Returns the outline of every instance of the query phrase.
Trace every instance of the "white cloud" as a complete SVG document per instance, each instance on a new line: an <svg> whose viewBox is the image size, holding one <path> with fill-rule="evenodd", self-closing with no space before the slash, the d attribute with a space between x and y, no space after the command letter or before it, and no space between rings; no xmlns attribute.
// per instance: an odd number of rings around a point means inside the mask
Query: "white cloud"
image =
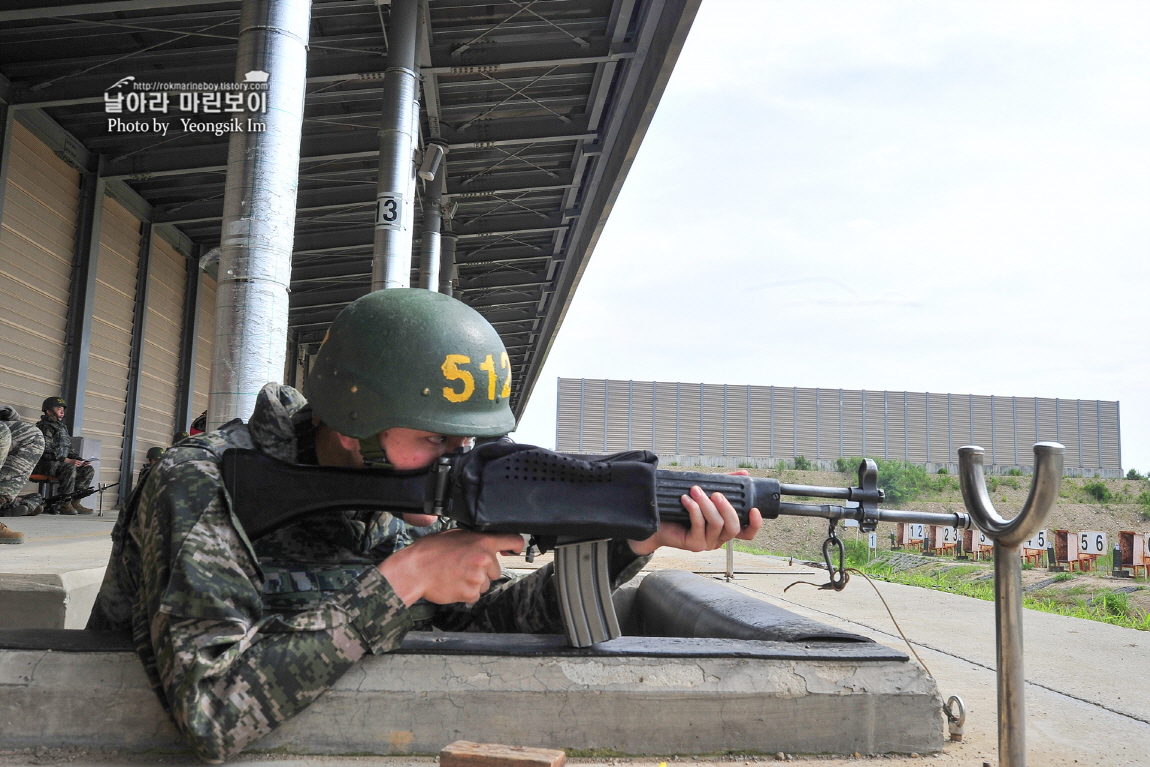
<svg viewBox="0 0 1150 767"><path fill-rule="evenodd" d="M1150 469L1150 403L1144 393L1150 370L1150 67L1150 4L1139 2L784 2L708 0L703 6L644 143L572 304L517 436L527 442L554 443L555 376L902 389L1122 400L1124 465Z"/></svg>

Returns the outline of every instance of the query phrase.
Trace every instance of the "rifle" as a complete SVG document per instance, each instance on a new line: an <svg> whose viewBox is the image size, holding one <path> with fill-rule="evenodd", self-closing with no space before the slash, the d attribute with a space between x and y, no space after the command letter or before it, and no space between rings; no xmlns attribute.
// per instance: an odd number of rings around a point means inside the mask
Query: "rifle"
<svg viewBox="0 0 1150 767"><path fill-rule="evenodd" d="M70 493L53 495L44 501L49 505L54 506L58 504L67 503L84 499L91 495L116 486L121 483L117 482L107 485L99 485L83 490L74 491Z"/></svg>
<svg viewBox="0 0 1150 767"><path fill-rule="evenodd" d="M279 461L255 450L229 449L222 455L222 473L235 515L249 538L253 540L310 514L335 510L380 510L395 513L422 513L450 517L462 526L480 532L530 535L526 554L530 562L537 551L555 550L555 571L567 636L573 646L583 647L621 635L611 596L606 543L611 538L643 540L657 532L660 520L690 525L680 499L695 484L709 494L721 491L732 504L742 524L747 525L751 508L758 508L765 520L783 515L818 517L830 520L830 533L823 550L836 590L846 583L836 584L827 545L837 544L842 576L843 544L833 533L838 520L855 519L863 532L873 531L879 522L909 522L970 528L970 517L963 512L939 513L882 509L885 493L879 488L876 462L864 458L858 468L858 486L842 488L786 484L772 478L658 470L658 457L648 451L631 451L608 456L566 454L500 440L440 457L429 469L403 472L385 469L308 466ZM783 496L846 500L846 505L796 503L782 500Z"/></svg>

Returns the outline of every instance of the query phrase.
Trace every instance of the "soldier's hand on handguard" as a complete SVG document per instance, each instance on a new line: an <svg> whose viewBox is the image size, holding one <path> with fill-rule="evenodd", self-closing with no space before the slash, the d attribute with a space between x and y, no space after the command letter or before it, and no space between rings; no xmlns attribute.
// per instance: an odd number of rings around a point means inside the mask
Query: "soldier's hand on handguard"
<svg viewBox="0 0 1150 767"><path fill-rule="evenodd" d="M688 512L692 524L689 529L680 524L664 522L654 536L642 541L628 541L633 553L643 556L652 553L662 545L694 552L715 550L731 539L753 540L764 522L758 509L752 509L749 514L749 522L745 528L741 526L735 510L725 496L717 492L708 497L698 486L693 486L689 494L684 494L681 498L683 506ZM738 471L731 474L747 475L747 471Z"/></svg>
<svg viewBox="0 0 1150 767"><path fill-rule="evenodd" d="M379 570L402 601L409 607L422 598L437 604L474 603L501 574L498 558L499 553L519 554L523 548L522 536L507 534L486 534L460 530L452 530L422 538L392 555L379 565Z"/></svg>

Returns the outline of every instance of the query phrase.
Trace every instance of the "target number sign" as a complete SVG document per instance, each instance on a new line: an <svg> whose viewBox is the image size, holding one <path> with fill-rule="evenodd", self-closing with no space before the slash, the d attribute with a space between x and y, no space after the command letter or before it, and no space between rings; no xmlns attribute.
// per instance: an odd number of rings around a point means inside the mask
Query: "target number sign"
<svg viewBox="0 0 1150 767"><path fill-rule="evenodd" d="M979 549L986 548L993 548L993 540L982 531L978 531L977 537L975 540L975 544Z"/></svg>
<svg viewBox="0 0 1150 767"><path fill-rule="evenodd" d="M944 545L957 545L959 538L959 532L957 528L951 527L942 527L941 542Z"/></svg>
<svg viewBox="0 0 1150 767"><path fill-rule="evenodd" d="M877 532L872 532L868 534L868 548L871 549L876 550L878 546L877 541Z"/></svg>
<svg viewBox="0 0 1150 767"><path fill-rule="evenodd" d="M1086 531L1078 533L1078 549L1081 554L1100 555L1106 554L1108 550L1106 533L1098 531Z"/></svg>
<svg viewBox="0 0 1150 767"><path fill-rule="evenodd" d="M1047 531L1041 529L1037 534L1023 543L1023 548L1029 549L1047 550L1049 540Z"/></svg>
<svg viewBox="0 0 1150 767"><path fill-rule="evenodd" d="M923 540L925 531L925 525L921 523L907 523L905 529L906 542L919 541Z"/></svg>

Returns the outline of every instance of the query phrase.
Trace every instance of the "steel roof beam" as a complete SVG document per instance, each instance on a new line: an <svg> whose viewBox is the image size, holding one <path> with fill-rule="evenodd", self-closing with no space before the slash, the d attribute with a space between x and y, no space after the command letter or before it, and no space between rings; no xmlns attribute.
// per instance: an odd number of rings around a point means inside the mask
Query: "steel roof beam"
<svg viewBox="0 0 1150 767"><path fill-rule="evenodd" d="M297 197L297 214L315 211L336 210L374 204L375 198L374 190L369 186L343 186L331 188L300 190ZM216 220L222 216L223 202L222 199L163 206L153 209L153 221L157 223L173 223L178 224Z"/></svg>
<svg viewBox="0 0 1150 767"><path fill-rule="evenodd" d="M228 144L221 143L196 148L194 160L188 161L189 149L158 150L146 155L134 154L119 163L115 157L108 164L110 171L105 177L127 180L145 180L152 177L211 172L223 172L226 168ZM595 138L595 135L582 132L579 126L524 124L520 122L501 124L497 123L486 129L486 135L482 141L449 143L450 150L540 143L571 142ZM304 136L301 149L301 164L351 159L371 159L378 156L378 139L374 132L363 131L352 134L329 134ZM118 165L128 165L122 169L117 169Z"/></svg>
<svg viewBox="0 0 1150 767"><path fill-rule="evenodd" d="M461 274L457 284L460 291L469 293L474 291L529 287L546 285L548 282L544 275L532 274L519 270L498 272L479 277L466 278Z"/></svg>
<svg viewBox="0 0 1150 767"><path fill-rule="evenodd" d="M631 50L561 59L547 57L554 52L550 46L537 51L521 46L509 46L509 50L499 52L504 60L478 65L454 66L449 64L424 68L420 71L446 78L543 68L590 66L605 62L621 61L635 56ZM50 92L29 90L28 83L17 83L12 103L19 108L40 107L50 108L103 102L103 90L122 76L138 74L140 62L132 59L134 66L110 69L99 75L72 78L54 85ZM308 64L309 70L308 85L329 85L333 83L354 83L383 82L382 54L357 54L345 56L310 56ZM148 76L156 81L175 82L230 81L235 75L233 59L217 64L210 60L211 55L218 55L221 51L192 48L178 50L180 60L192 53L209 60L196 67L175 67L149 71ZM304 103L312 104L312 96L323 97L320 101L329 101L333 93L357 95L357 91L325 91L321 94L307 94ZM66 64L54 60L44 63L59 67L62 74L70 68L83 68L83 61ZM456 89L468 81L448 80L442 86ZM381 89L372 87L361 98L377 97ZM610 47L605 40L597 46L605 51ZM450 55L441 52L438 58L450 60ZM52 79L47 76L28 79Z"/></svg>
<svg viewBox="0 0 1150 767"><path fill-rule="evenodd" d="M109 0L105 2L93 2L69 5L34 5L20 9L0 10L0 23L6 22L54 18L83 15L104 14L128 11L150 10L207 5L239 4L239 0Z"/></svg>

